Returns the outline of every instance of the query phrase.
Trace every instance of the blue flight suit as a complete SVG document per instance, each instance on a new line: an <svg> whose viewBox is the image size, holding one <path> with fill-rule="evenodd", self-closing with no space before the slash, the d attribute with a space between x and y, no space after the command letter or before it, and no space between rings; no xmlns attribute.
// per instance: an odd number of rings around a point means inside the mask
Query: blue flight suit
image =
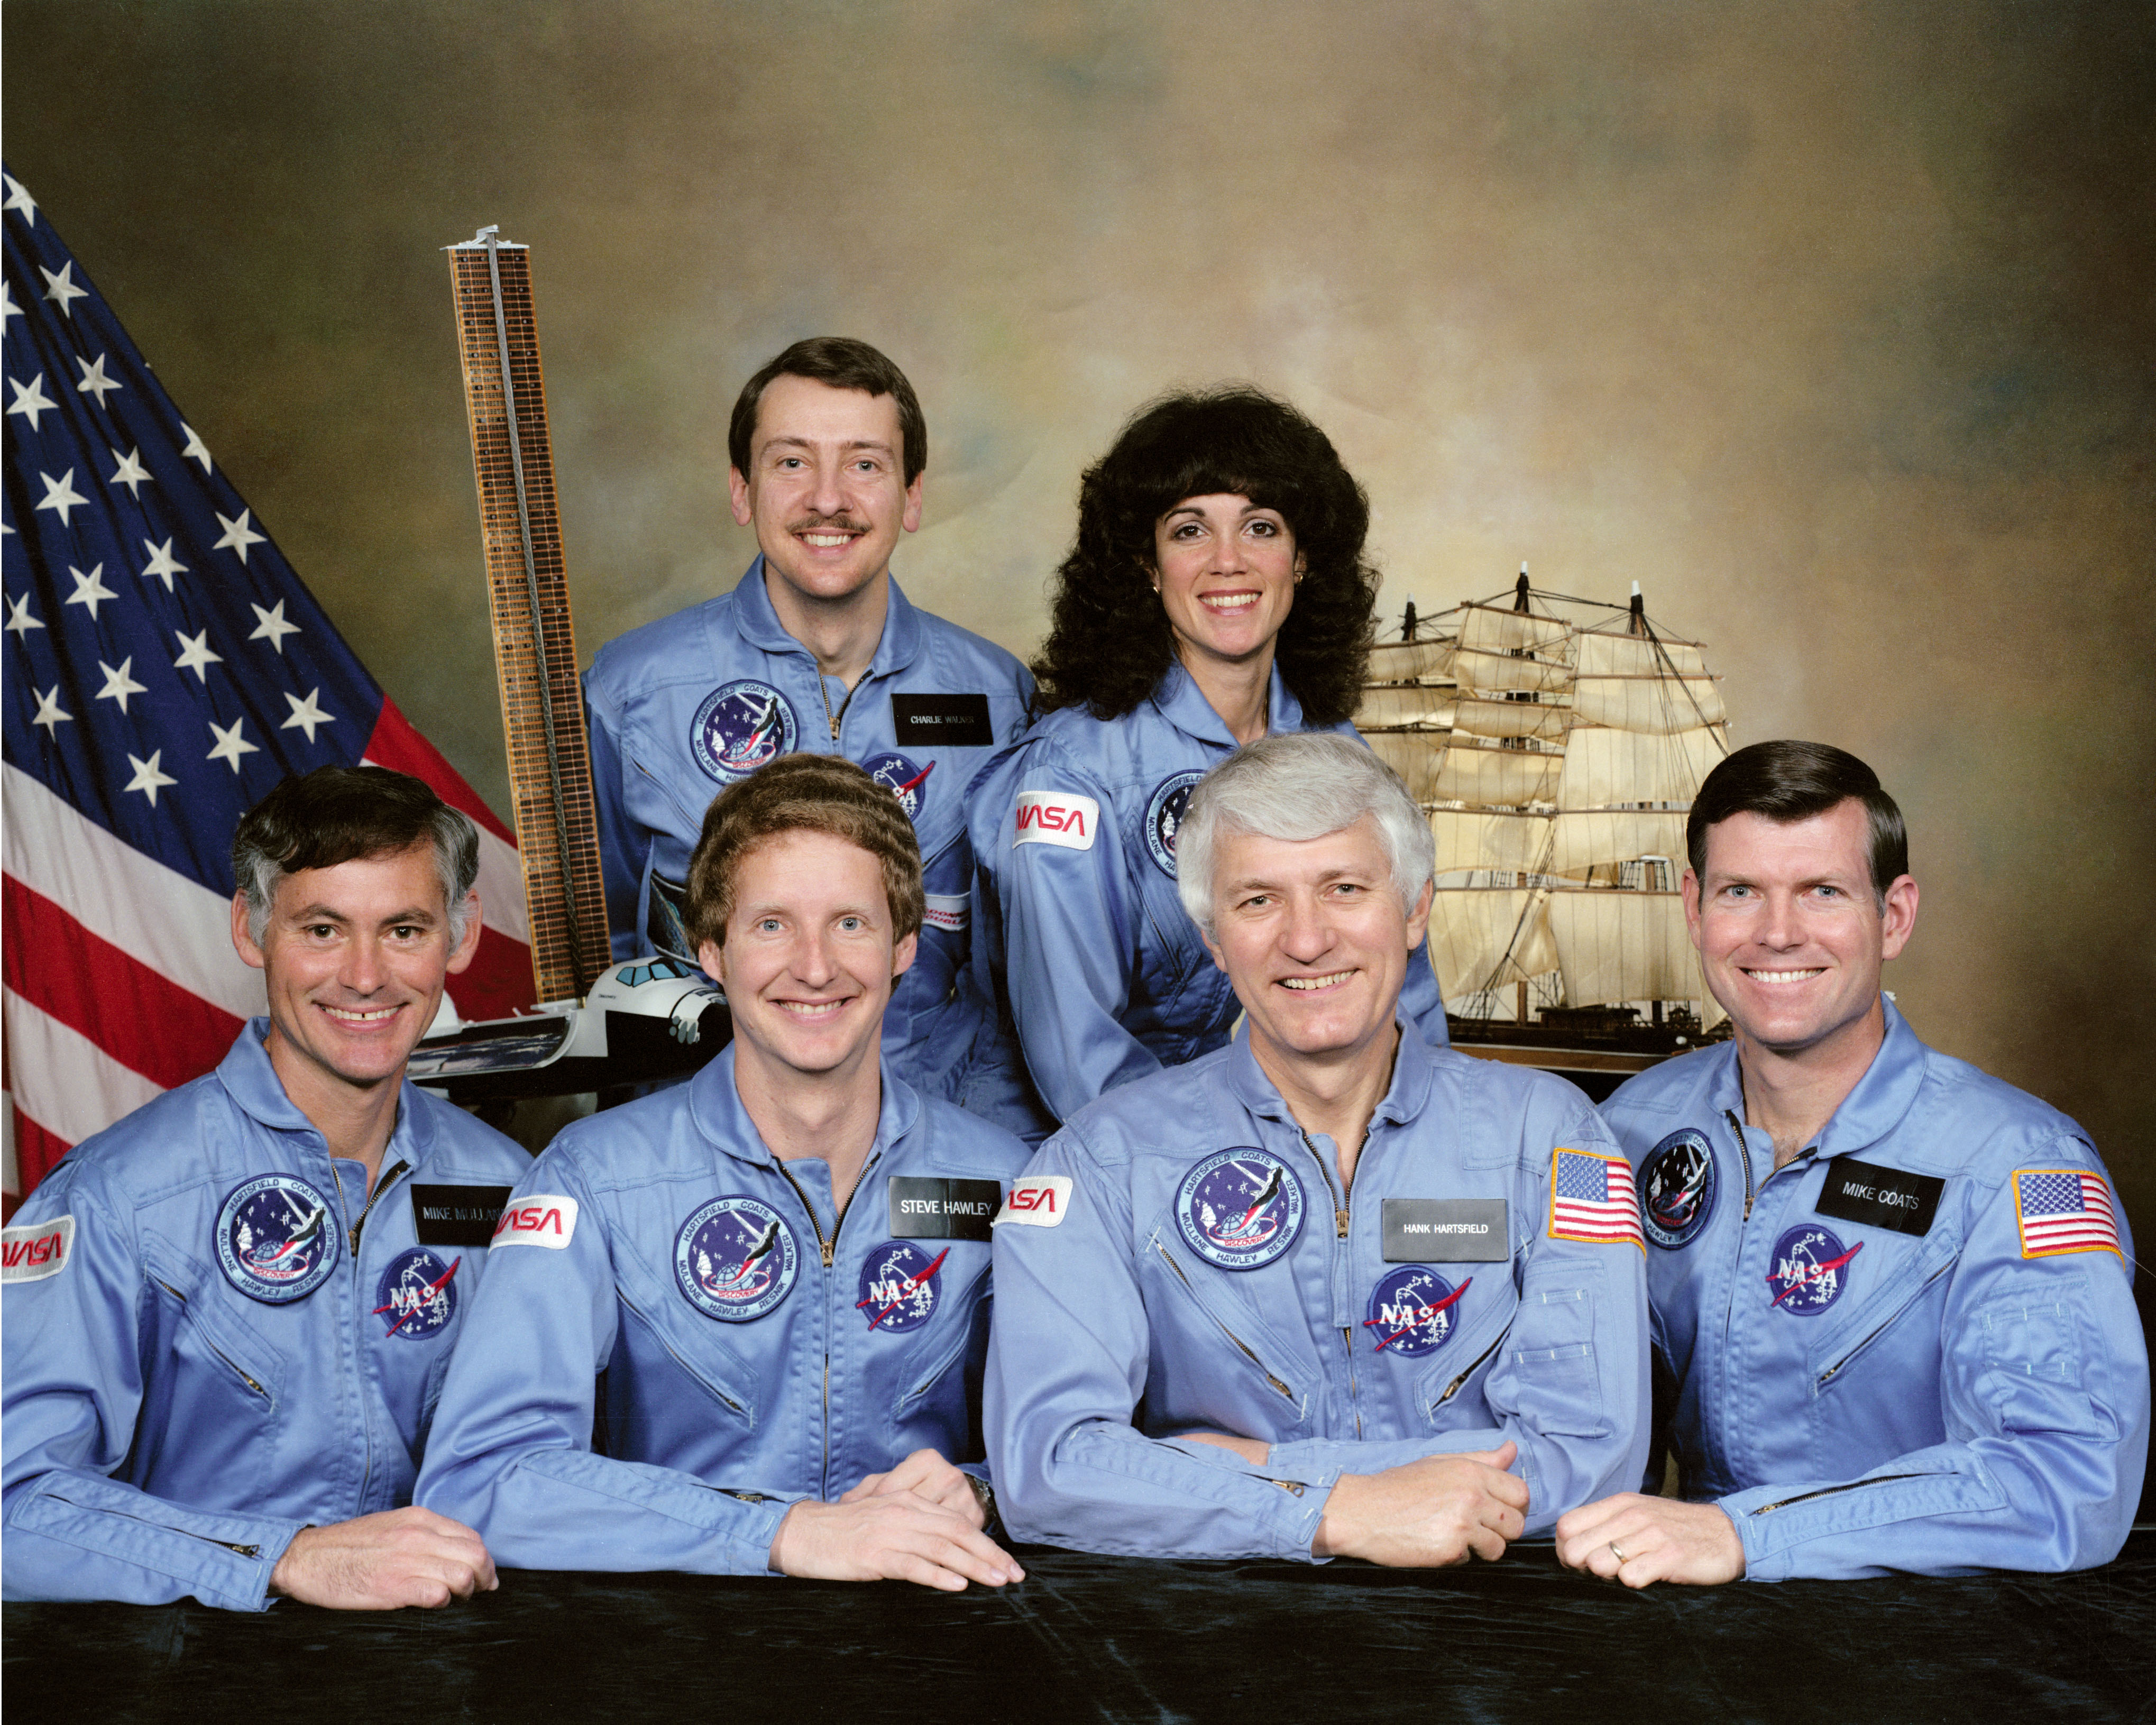
<svg viewBox="0 0 2156 1725"><path fill-rule="evenodd" d="M1183 1558L1309 1558L1330 1488L1343 1473L1371 1474L1427 1456L1518 1444L1515 1470L1530 1486L1527 1532L1546 1532L1563 1511L1637 1481L1645 1453L1649 1361L1642 1249L1626 1167L1601 1121L1578 1090L1551 1076L1432 1048L1404 1021L1391 1082L1342 1195L1332 1140L1304 1133L1240 1034L1229 1048L1113 1091L1047 1141L1019 1181L994 1233L998 1308L986 1391L987 1440L1001 1515L1014 1537L1101 1553ZM1262 1466L1177 1435L1199 1430L1261 1440L1272 1446ZM1552 1179L1561 1167L1565 1209L1553 1208Z"/></svg>
<svg viewBox="0 0 2156 1725"><path fill-rule="evenodd" d="M407 1082L372 1197L359 1162L331 1157L324 1137L288 1098L262 1045L268 1019L254 1020L214 1071L166 1094L74 1148L30 1195L6 1232L3 1584L8 1599L101 1599L161 1604L190 1595L211 1606L260 1610L274 1567L303 1526L338 1522L408 1503L449 1359L485 1271L494 1215L531 1159L502 1135ZM459 1213L461 1226L420 1228L421 1205Z"/></svg>
<svg viewBox="0 0 2156 1725"><path fill-rule="evenodd" d="M1768 1133L1747 1127L1736 1045L1697 1050L1630 1080L1603 1106L1640 1178L1656 1349L1677 1386L1671 1429L1686 1498L1717 1502L1742 1535L1748 1575L1757 1579L2079 1568L2107 1562L2124 1542L2138 1497L2149 1429L2148 1362L2130 1288L2130 1237L2098 1155L2076 1124L2039 1100L1923 1045L1890 1002L1882 1048L1814 1143L1778 1171Z"/></svg>
<svg viewBox="0 0 2156 1725"><path fill-rule="evenodd" d="M1033 1142L1113 1088L1223 1047L1240 1009L1225 973L1219 970L1177 895L1173 838L1192 788L1238 748L1225 724L1178 661L1143 703L1117 719L1101 720L1075 706L1049 714L983 771L970 789L975 941L958 995L973 1050L946 1094ZM1450 1041L1443 1005L1424 946L1411 959L1400 1004L1435 1046ZM1301 706L1274 670L1268 703L1270 735L1306 730Z"/></svg>
<svg viewBox="0 0 2156 1725"><path fill-rule="evenodd" d="M911 605L891 579L886 627L869 668L852 690L820 673L813 654L784 630L771 603L760 556L733 591L635 629L601 648L583 683L613 955L618 961L658 951L696 963L680 924L682 889L707 807L717 793L778 754L797 751L844 755L892 788L913 821L923 860L928 910L914 965L901 979L885 1017L882 1050L906 1080L937 1095L953 1045L942 1032L955 975L967 963L970 855L963 791L981 765L1024 728L1033 680L1011 653Z"/></svg>
<svg viewBox="0 0 2156 1725"><path fill-rule="evenodd" d="M843 1217L834 1219L829 1166L820 1158L777 1159L765 1146L739 1097L731 1046L689 1081L566 1128L511 1200L488 1296L444 1392L417 1501L475 1527L502 1564L551 1569L765 1574L778 1523L795 1500L829 1500L925 1446L961 1465L979 1460L979 1384L991 1307L989 1220L1027 1151L1008 1134L910 1089L886 1066L874 1146Z"/></svg>

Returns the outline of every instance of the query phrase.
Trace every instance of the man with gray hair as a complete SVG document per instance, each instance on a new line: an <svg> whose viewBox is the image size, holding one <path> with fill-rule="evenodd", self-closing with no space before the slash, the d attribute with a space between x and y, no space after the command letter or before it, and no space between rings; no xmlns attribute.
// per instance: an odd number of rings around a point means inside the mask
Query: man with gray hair
<svg viewBox="0 0 2156 1725"><path fill-rule="evenodd" d="M1268 737L1214 769L1193 794L1178 839L1179 892L1245 1010L1230 1047L1110 1092L1049 1139L1015 1186L996 1224L997 1317L986 1389L985 1427L1003 1517L1015 1538L1106 1553L1192 1558L1353 1556L1403 1566L1486 1559L1642 1470L1648 1368L1644 1247L1627 1164L1585 1096L1558 1079L1431 1048L1396 1004L1431 906L1433 849L1425 819L1396 777L1354 739L1323 733Z"/></svg>
<svg viewBox="0 0 2156 1725"><path fill-rule="evenodd" d="M504 1137L404 1081L405 1061L479 941L476 830L420 780L377 768L326 767L284 781L243 819L235 839L232 937L241 959L264 973L268 1011L244 1028L218 1070L167 1093L71 1150L4 1230L3 1592L8 1599L102 1599L263 1609L279 1595L355 1609L439 1604L495 1585L493 1563L470 1528L409 1503L432 1410L504 1202L529 1159Z"/></svg>

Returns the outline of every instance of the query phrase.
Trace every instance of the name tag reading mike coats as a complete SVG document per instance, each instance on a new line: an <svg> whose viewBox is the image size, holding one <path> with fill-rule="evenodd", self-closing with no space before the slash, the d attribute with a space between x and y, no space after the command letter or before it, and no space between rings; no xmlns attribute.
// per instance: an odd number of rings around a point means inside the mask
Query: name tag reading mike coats
<svg viewBox="0 0 2156 1725"><path fill-rule="evenodd" d="M1002 1202L1001 1183L993 1179L894 1177L888 1180L890 1234L896 1239L952 1239L988 1241L991 1225Z"/></svg>
<svg viewBox="0 0 2156 1725"><path fill-rule="evenodd" d="M1815 1213L1922 1237L1933 1224L1945 1182L1943 1178L1864 1163L1844 1155L1830 1161Z"/></svg>
<svg viewBox="0 0 2156 1725"><path fill-rule="evenodd" d="M1384 1262L1503 1262L1511 1256L1506 1199L1383 1199L1381 1212Z"/></svg>

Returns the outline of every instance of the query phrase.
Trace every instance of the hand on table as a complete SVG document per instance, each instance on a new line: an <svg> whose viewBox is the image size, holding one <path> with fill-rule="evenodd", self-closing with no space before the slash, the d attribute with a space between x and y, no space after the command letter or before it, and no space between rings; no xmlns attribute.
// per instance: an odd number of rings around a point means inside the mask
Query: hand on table
<svg viewBox="0 0 2156 1725"><path fill-rule="evenodd" d="M911 1453L887 1472L869 1475L836 1501L848 1505L873 1497L908 1492L963 1515L977 1529L985 1527L985 1516L970 1478L933 1449L923 1448Z"/></svg>
<svg viewBox="0 0 2156 1725"><path fill-rule="evenodd" d="M1729 1516L1717 1506L1622 1492L1573 1510L1559 1518L1555 1528L1558 1559L1566 1566L1639 1589L1659 1581L1694 1584L1717 1584L1742 1578L1746 1568L1743 1541Z"/></svg>
<svg viewBox="0 0 2156 1725"><path fill-rule="evenodd" d="M479 1535L462 1524L424 1508L409 1507L301 1530L273 1569L268 1591L333 1609L391 1609L409 1605L435 1607L497 1586L495 1566Z"/></svg>
<svg viewBox="0 0 2156 1725"><path fill-rule="evenodd" d="M965 1512L944 1506L905 1487L855 1496L870 1483L867 1480L839 1502L803 1501L793 1504L781 1522L771 1548L771 1567L793 1576L835 1580L902 1579L947 1591L963 1591L969 1580L995 1587L1024 1579L1021 1567L980 1530L978 1507L970 1501ZM891 1475L870 1477L890 1480L915 1459L911 1457Z"/></svg>
<svg viewBox="0 0 2156 1725"><path fill-rule="evenodd" d="M1445 1566L1466 1563L1471 1555L1494 1561L1522 1531L1530 1495L1527 1483L1506 1471L1517 1457L1517 1446L1509 1440L1494 1450L1430 1456L1373 1475L1342 1475L1333 1486L1312 1548L1315 1556L1351 1556L1390 1566Z"/></svg>

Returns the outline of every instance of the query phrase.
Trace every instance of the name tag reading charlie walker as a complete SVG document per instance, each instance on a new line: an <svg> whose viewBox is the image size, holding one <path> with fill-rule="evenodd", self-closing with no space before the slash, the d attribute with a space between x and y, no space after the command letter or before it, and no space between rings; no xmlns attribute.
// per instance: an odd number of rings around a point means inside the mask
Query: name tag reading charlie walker
<svg viewBox="0 0 2156 1725"><path fill-rule="evenodd" d="M1815 1213L1920 1237L1927 1234L1933 1224L1945 1182L1943 1178L1864 1163L1844 1155L1830 1161Z"/></svg>
<svg viewBox="0 0 2156 1725"><path fill-rule="evenodd" d="M482 1247L489 1245L511 1190L507 1185L414 1184L410 1188L417 1241L421 1245Z"/></svg>
<svg viewBox="0 0 2156 1725"><path fill-rule="evenodd" d="M896 694L891 697L896 740L899 747L990 747L994 742L987 696L978 694Z"/></svg>
<svg viewBox="0 0 2156 1725"><path fill-rule="evenodd" d="M1507 1204L1505 1199L1388 1199L1382 1201L1383 1259L1387 1262L1500 1262L1510 1260Z"/></svg>
<svg viewBox="0 0 2156 1725"><path fill-rule="evenodd" d="M991 1225L1002 1201L1002 1185L992 1179L892 1177L888 1182L891 1235L898 1239L952 1239L988 1241Z"/></svg>

